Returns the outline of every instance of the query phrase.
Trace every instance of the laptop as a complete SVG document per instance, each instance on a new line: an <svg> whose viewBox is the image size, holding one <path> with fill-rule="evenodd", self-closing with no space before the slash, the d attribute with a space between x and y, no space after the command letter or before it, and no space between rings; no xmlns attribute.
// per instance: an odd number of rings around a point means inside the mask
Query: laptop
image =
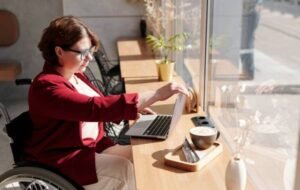
<svg viewBox="0 0 300 190"><path fill-rule="evenodd" d="M148 138L165 139L167 138L169 133L174 129L178 122L182 114L185 103L186 96L180 93L177 97L172 115L143 115L138 119L134 125L130 127L128 131L124 135L135 137Z"/></svg>

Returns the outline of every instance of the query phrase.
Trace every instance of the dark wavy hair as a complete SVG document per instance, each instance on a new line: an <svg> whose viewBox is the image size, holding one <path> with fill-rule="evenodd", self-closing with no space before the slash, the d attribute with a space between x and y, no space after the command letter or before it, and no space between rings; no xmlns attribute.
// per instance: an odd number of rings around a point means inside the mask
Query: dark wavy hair
<svg viewBox="0 0 300 190"><path fill-rule="evenodd" d="M84 37L88 36L90 38L92 46L94 46L97 50L99 47L99 41L97 36L79 19L73 16L64 16L51 21L48 27L44 29L43 34L40 41L38 45L39 50L42 52L43 57L48 64L55 65L59 66L58 58L55 52L55 46L59 46L63 48L69 48L77 42Z"/></svg>

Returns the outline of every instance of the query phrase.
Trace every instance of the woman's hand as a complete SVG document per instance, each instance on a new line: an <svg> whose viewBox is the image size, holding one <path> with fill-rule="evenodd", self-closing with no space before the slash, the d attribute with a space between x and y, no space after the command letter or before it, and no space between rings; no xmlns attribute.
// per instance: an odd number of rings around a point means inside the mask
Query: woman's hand
<svg viewBox="0 0 300 190"><path fill-rule="evenodd" d="M158 114L151 109L147 107L148 108L145 108L139 111L137 116L137 120L136 118L137 121L142 115L154 115Z"/></svg>
<svg viewBox="0 0 300 190"><path fill-rule="evenodd" d="M145 115L153 115L158 114L151 109L152 108L147 107L139 111L140 114Z"/></svg>
<svg viewBox="0 0 300 190"><path fill-rule="evenodd" d="M170 97L175 94L180 93L184 94L188 96L189 94L188 90L183 86L172 82L173 83L168 83L168 84L160 88L156 91L156 95L158 99L160 101L168 99Z"/></svg>
<svg viewBox="0 0 300 190"><path fill-rule="evenodd" d="M189 94L188 90L182 85L177 84L172 82L173 83L169 83L160 88L155 91L151 91L143 92L139 94L138 106L138 110L140 111L158 101L162 101L167 99L173 95L179 93L180 93L184 94L188 96Z"/></svg>

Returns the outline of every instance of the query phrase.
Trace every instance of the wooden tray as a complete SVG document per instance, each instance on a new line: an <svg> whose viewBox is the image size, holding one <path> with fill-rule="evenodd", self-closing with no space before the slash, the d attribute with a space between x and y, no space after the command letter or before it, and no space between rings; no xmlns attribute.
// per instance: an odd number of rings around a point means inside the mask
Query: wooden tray
<svg viewBox="0 0 300 190"><path fill-rule="evenodd" d="M174 151L169 153L165 155L164 162L166 165L174 167L188 171L195 171L199 170L205 166L211 161L219 155L223 150L222 144L218 142L215 142L211 147L205 150L200 150L194 149L198 155L200 159L199 161L195 163L191 163L187 162L185 158L181 148L182 146L177 147Z"/></svg>

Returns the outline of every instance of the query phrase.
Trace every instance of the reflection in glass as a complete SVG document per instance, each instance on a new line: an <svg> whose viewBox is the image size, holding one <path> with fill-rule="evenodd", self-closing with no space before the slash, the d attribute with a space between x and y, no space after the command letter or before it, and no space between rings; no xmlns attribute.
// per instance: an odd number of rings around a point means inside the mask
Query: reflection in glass
<svg viewBox="0 0 300 190"><path fill-rule="evenodd" d="M300 5L293 5L287 1L230 0L226 1L215 0L210 3L211 10L210 21L210 45L208 67L208 112L210 117L220 129L224 138L235 152L235 138L243 129L238 121L246 121L249 125L249 132L246 144L243 148L242 153L246 160L248 170L253 183L256 189L288 190L293 188L295 173L295 162L297 154L299 124L300 92L300 60L298 52L300 48Z"/></svg>

